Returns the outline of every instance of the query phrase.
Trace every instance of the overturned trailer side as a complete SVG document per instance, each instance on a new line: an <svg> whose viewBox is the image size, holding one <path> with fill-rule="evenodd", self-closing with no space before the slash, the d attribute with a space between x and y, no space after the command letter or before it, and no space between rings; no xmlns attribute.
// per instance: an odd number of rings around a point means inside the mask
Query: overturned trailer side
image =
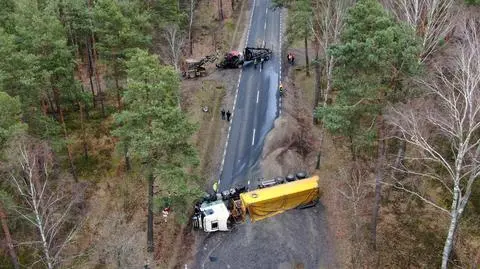
<svg viewBox="0 0 480 269"><path fill-rule="evenodd" d="M262 189L259 189L245 193L240 194L240 198L242 202L242 209L244 216L248 213L252 222L258 221L297 207L307 205L317 201L320 195L319 184L319 176L314 176L309 178L278 185Z"/></svg>

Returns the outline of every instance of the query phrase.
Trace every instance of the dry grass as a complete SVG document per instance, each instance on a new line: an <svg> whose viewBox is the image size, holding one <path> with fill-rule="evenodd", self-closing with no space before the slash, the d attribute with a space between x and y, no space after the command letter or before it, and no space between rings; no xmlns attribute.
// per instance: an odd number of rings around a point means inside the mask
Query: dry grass
<svg viewBox="0 0 480 269"><path fill-rule="evenodd" d="M214 160L211 156L215 149L221 147L220 143L222 134L220 130L224 122L220 120L220 115L221 105L226 93L223 83L218 81L204 79L206 80L188 81L183 82L183 98L188 106L186 110L190 119L198 124L199 128L193 139L195 145L199 152L200 161L199 174L204 175L210 174L214 167ZM201 108L208 107L208 112L204 112Z"/></svg>

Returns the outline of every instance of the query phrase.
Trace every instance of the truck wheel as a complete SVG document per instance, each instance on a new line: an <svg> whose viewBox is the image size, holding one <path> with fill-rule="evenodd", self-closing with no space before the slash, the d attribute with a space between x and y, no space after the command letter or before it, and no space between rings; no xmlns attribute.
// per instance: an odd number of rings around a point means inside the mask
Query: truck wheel
<svg viewBox="0 0 480 269"><path fill-rule="evenodd" d="M308 175L304 172L300 172L296 173L297 180L298 179L305 179L307 176Z"/></svg>
<svg viewBox="0 0 480 269"><path fill-rule="evenodd" d="M286 177L286 181L289 182L295 181L295 179L296 179L294 174L288 174Z"/></svg>

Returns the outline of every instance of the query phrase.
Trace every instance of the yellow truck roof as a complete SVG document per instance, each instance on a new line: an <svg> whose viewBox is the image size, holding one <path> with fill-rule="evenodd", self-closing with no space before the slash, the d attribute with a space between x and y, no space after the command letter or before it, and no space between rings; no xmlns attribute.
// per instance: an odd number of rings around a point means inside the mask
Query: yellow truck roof
<svg viewBox="0 0 480 269"><path fill-rule="evenodd" d="M309 178L295 181L249 192L240 194L240 197L245 213L247 209L252 221L256 221L284 212L284 211L301 205L308 204L319 197L319 176L314 176Z"/></svg>

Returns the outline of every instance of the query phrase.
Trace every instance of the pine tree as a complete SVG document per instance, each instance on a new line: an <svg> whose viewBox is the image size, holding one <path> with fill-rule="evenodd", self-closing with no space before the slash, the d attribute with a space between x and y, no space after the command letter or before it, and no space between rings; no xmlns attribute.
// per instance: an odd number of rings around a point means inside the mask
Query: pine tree
<svg viewBox="0 0 480 269"><path fill-rule="evenodd" d="M114 117L118 127L113 131L114 135L120 138L119 149L123 150L127 149L126 155L130 155L141 164L149 183L149 195L148 246L149 250L153 250L153 214L152 210L153 204L153 187L154 179L158 180L168 196L170 196L174 206L185 209L186 203L198 195L197 184L193 181L194 177L190 176L188 172L189 168L198 163L196 152L189 140L195 130L195 126L188 122L186 116L180 109L178 105L178 95L180 83L178 75L171 67L159 66L158 57L154 55L150 55L144 50L136 49L127 63L127 85L123 97L125 109Z"/></svg>
<svg viewBox="0 0 480 269"><path fill-rule="evenodd" d="M10 97L7 93L0 91L0 148L4 148L8 140L12 137L25 130L25 125L21 121L22 110L21 109L21 105L18 97Z"/></svg>
<svg viewBox="0 0 480 269"><path fill-rule="evenodd" d="M101 57L106 63L109 69L108 75L113 79L116 91L118 108L121 108L121 98L126 71L125 66L126 55L129 50L135 48L146 48L150 43L151 39L148 33L150 29L148 13L144 12L139 5L134 2L120 2L113 0L101 0L96 2L93 10L95 31L99 38L99 42L96 44Z"/></svg>

